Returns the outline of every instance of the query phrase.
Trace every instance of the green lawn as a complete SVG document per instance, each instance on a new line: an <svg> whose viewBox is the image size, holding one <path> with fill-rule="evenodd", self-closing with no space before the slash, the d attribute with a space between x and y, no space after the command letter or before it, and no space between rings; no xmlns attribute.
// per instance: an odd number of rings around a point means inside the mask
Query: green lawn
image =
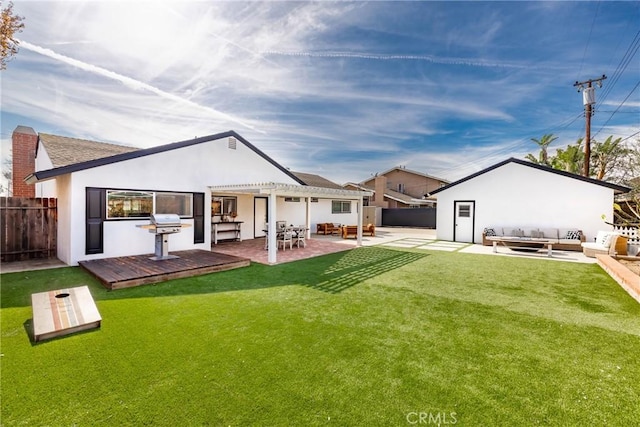
<svg viewBox="0 0 640 427"><path fill-rule="evenodd" d="M1 413L3 425L234 425L421 425L449 424L464 425L632 425L640 420L640 306L596 265L456 253L405 251L368 247L277 266L254 265L245 269L109 292L77 267L1 275ZM31 321L30 293L88 284L104 320L100 329L32 345L27 334Z"/></svg>

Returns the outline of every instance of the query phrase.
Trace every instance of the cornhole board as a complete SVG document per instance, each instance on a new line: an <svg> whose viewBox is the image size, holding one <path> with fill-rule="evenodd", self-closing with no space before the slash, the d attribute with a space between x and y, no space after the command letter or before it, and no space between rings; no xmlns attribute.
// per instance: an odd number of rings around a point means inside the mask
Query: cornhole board
<svg viewBox="0 0 640 427"><path fill-rule="evenodd" d="M87 285L73 288L62 289L32 294L33 325L34 341L36 342L94 328L100 328L101 318Z"/></svg>

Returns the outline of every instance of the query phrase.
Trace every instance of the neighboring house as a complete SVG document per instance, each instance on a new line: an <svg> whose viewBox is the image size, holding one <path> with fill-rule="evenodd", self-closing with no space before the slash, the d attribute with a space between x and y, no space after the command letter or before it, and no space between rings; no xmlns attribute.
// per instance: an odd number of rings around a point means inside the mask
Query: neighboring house
<svg viewBox="0 0 640 427"><path fill-rule="evenodd" d="M212 223L221 222L223 215L234 213L236 222L242 222L240 235L243 240L263 236L268 218L274 218L269 224L269 262L276 262L275 237L275 220L283 220L291 224L315 227L315 221L361 224L358 206L369 193L345 190L333 183L329 186L316 185L323 178L313 175L292 173L236 133L232 131L146 149L142 149L45 134L37 134L31 127L18 126L12 135L13 151L14 195L18 197L58 197L58 215L57 255L65 264L74 265L81 260L152 253L154 246L154 235L136 226L148 224L150 213L179 213L183 222L192 226L170 236L170 250L211 249Z"/></svg>
<svg viewBox="0 0 640 427"><path fill-rule="evenodd" d="M602 219L602 215L612 219L614 194L628 192L628 188L606 182L580 176L513 158L504 161L431 192L438 199L437 222L437 238L442 240L481 243L483 228L500 226L507 227L531 227L581 230L588 241L593 241L598 231L609 228Z"/></svg>
<svg viewBox="0 0 640 427"><path fill-rule="evenodd" d="M349 183L345 184L344 188L365 190L374 192L374 197L365 202L370 206L377 206L385 208L400 208L434 206L436 201L435 198L430 198L426 196L431 192L449 183L449 181L418 172L401 167L396 167L377 174L376 176L359 183Z"/></svg>

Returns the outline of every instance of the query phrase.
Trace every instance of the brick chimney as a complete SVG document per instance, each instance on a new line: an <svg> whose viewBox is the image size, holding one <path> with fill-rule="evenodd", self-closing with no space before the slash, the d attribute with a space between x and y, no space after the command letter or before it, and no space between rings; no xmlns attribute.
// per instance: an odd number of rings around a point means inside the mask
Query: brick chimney
<svg viewBox="0 0 640 427"><path fill-rule="evenodd" d="M38 141L38 135L31 127L21 126L17 126L12 135L12 184L14 197L35 197L35 186L26 184L24 178L35 171L35 154Z"/></svg>
<svg viewBox="0 0 640 427"><path fill-rule="evenodd" d="M383 175L375 176L375 189L374 200L372 205L384 208L389 208L389 202L384 200L384 194L387 189L387 177Z"/></svg>

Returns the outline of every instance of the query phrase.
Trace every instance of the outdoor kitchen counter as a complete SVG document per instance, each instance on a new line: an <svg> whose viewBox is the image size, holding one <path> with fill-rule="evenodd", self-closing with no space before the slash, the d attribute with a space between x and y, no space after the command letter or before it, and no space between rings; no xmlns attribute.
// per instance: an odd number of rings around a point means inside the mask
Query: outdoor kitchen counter
<svg viewBox="0 0 640 427"><path fill-rule="evenodd" d="M212 222L212 238L213 244L218 244L218 241L223 240L232 240L241 241L241 226L243 223L243 221L233 221L229 222Z"/></svg>

